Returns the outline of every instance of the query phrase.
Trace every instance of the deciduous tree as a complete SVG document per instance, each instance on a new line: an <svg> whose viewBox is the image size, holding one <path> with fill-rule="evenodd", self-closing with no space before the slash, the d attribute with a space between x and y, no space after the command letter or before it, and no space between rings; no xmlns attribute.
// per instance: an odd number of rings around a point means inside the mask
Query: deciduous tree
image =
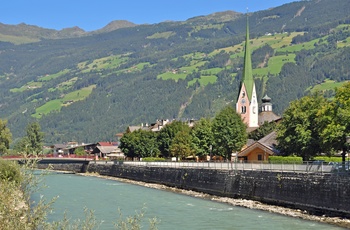
<svg viewBox="0 0 350 230"><path fill-rule="evenodd" d="M294 154L303 157L303 160L309 160L322 151L320 140L318 117L319 108L327 104L327 100L319 93L317 93L312 95L303 97L301 99L293 101L284 113L282 122L278 125L277 130L278 149L285 155L290 155Z"/></svg>
<svg viewBox="0 0 350 230"><path fill-rule="evenodd" d="M194 154L194 152L191 147L191 137L189 131L190 130L184 130L177 132L177 133L174 138L170 147L170 150L171 156L175 156L177 158L175 159L184 158L190 156Z"/></svg>
<svg viewBox="0 0 350 230"><path fill-rule="evenodd" d="M28 125L26 129L26 137L28 146L28 150L32 153L38 154L39 153L42 151L44 136L44 134L41 130L40 124L37 122L33 122Z"/></svg>
<svg viewBox="0 0 350 230"><path fill-rule="evenodd" d="M172 143L173 139L174 139L178 132L183 131L189 132L190 131L190 127L186 124L184 122L178 121L173 121L160 130L158 137L159 148L163 157L169 157L170 155L170 147Z"/></svg>
<svg viewBox="0 0 350 230"><path fill-rule="evenodd" d="M234 152L240 151L245 144L246 144L247 138L246 126L243 122L239 114L237 114L235 110L231 106L227 106L217 114L213 121L212 127L214 140L214 145L213 150L218 154L224 156L231 161L231 154Z"/></svg>
<svg viewBox="0 0 350 230"><path fill-rule="evenodd" d="M213 143L212 123L210 119L206 118L201 118L194 126L191 131L192 143L193 148L197 156L201 156L208 155L210 151L210 147Z"/></svg>
<svg viewBox="0 0 350 230"><path fill-rule="evenodd" d="M144 157L157 157L159 154L157 139L157 134L151 131L141 130L141 129L133 132L124 134L120 141L120 146L121 150L125 153L125 155L132 158L135 157L141 158Z"/></svg>
<svg viewBox="0 0 350 230"><path fill-rule="evenodd" d="M328 151L332 149L338 151L342 151L342 161L345 162L345 158L346 152L349 147L346 139L350 136L350 81L341 87L336 89L336 94L333 100L329 103L321 107L321 108L318 114L319 116L320 130L321 142L324 149L328 150Z"/></svg>
<svg viewBox="0 0 350 230"><path fill-rule="evenodd" d="M7 126L7 121L5 120L1 120L0 118L0 154L8 153L7 152L7 151L9 148L10 144L12 140L12 135L9 128Z"/></svg>
<svg viewBox="0 0 350 230"><path fill-rule="evenodd" d="M28 155L33 154L39 154L42 150L44 137L44 133L41 130L39 123L35 122L27 125L26 132L26 136L21 139L15 144L14 149L20 153L24 153Z"/></svg>

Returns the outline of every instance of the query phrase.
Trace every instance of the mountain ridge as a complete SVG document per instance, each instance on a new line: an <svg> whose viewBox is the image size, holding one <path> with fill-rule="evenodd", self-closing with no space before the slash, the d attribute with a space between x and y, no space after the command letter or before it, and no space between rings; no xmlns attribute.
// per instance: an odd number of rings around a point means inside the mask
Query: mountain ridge
<svg viewBox="0 0 350 230"><path fill-rule="evenodd" d="M29 25L25 23L20 23L16 25L5 24L0 22L0 41L9 42L12 40L1 37L1 35L5 35L9 36L29 38L29 40L24 38L23 42L15 42L15 44L21 44L29 42L37 42L43 39L55 39L76 38L93 35L101 33L108 33L118 29L134 27L139 25L126 20L113 20L103 27L92 31L86 31L77 26L66 28L59 30L54 29L50 29L33 25ZM187 19L186 21L196 21L211 20L217 22L225 22L236 19L241 13L233 11L225 11L221 12L216 12L208 15L202 16L198 16ZM174 22L172 21L164 21L167 22Z"/></svg>

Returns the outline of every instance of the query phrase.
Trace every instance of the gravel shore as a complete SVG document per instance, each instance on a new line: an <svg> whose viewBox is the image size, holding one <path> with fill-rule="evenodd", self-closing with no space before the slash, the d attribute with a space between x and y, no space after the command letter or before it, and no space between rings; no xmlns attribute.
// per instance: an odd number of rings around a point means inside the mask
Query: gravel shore
<svg viewBox="0 0 350 230"><path fill-rule="evenodd" d="M247 208L267 211L269 212L302 219L320 222L334 225L345 228L350 229L350 220L336 217L331 217L311 215L306 212L307 211L286 208L279 206L269 205L256 201L249 200L243 199L236 199L224 197L215 196L203 193L196 192L189 190L185 190L152 183L148 183L137 181L119 178L107 176L102 176L96 173L83 173L78 175L88 176L92 176L97 177L129 183L139 185L146 187L168 191L206 199L213 200L213 201L226 203L234 206L238 206Z"/></svg>

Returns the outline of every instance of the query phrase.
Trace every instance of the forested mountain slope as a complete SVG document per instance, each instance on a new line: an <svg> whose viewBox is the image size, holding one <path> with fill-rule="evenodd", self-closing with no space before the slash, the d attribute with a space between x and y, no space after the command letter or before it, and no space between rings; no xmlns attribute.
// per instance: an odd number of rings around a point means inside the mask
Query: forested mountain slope
<svg viewBox="0 0 350 230"><path fill-rule="evenodd" d="M140 25L95 33L77 38L57 39L49 39L18 45L7 42L0 42L0 117L7 120L15 139L20 137L27 123L33 120L39 121L45 134L46 143L64 142L73 140L81 142L93 142L101 140L113 140L115 133L124 131L128 125L153 122L157 119L190 118L211 117L226 104L235 103L243 64L243 45L246 23L246 15L233 12L222 12L211 15L192 18L183 22L166 22L150 25ZM273 100L276 113L281 114L290 101L298 98L317 88L324 90L331 96L333 85L350 79L350 17L348 13L350 1L338 0L318 0L297 2L270 9L249 14L253 65L259 99L267 93Z"/></svg>

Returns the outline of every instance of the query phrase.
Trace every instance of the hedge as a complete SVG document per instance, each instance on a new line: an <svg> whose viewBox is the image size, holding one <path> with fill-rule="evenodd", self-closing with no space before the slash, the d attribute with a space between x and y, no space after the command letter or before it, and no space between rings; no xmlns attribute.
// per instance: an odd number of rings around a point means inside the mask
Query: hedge
<svg viewBox="0 0 350 230"><path fill-rule="evenodd" d="M342 162L342 157L330 157L322 156L318 156L313 158L315 159L313 160L320 160L326 162Z"/></svg>
<svg viewBox="0 0 350 230"><path fill-rule="evenodd" d="M302 164L303 162L303 161L302 157L286 156L270 156L269 158L269 162L273 164Z"/></svg>
<svg viewBox="0 0 350 230"><path fill-rule="evenodd" d="M162 162L167 160L163 158L151 157L145 157L147 158L142 158L142 161L149 162Z"/></svg>

